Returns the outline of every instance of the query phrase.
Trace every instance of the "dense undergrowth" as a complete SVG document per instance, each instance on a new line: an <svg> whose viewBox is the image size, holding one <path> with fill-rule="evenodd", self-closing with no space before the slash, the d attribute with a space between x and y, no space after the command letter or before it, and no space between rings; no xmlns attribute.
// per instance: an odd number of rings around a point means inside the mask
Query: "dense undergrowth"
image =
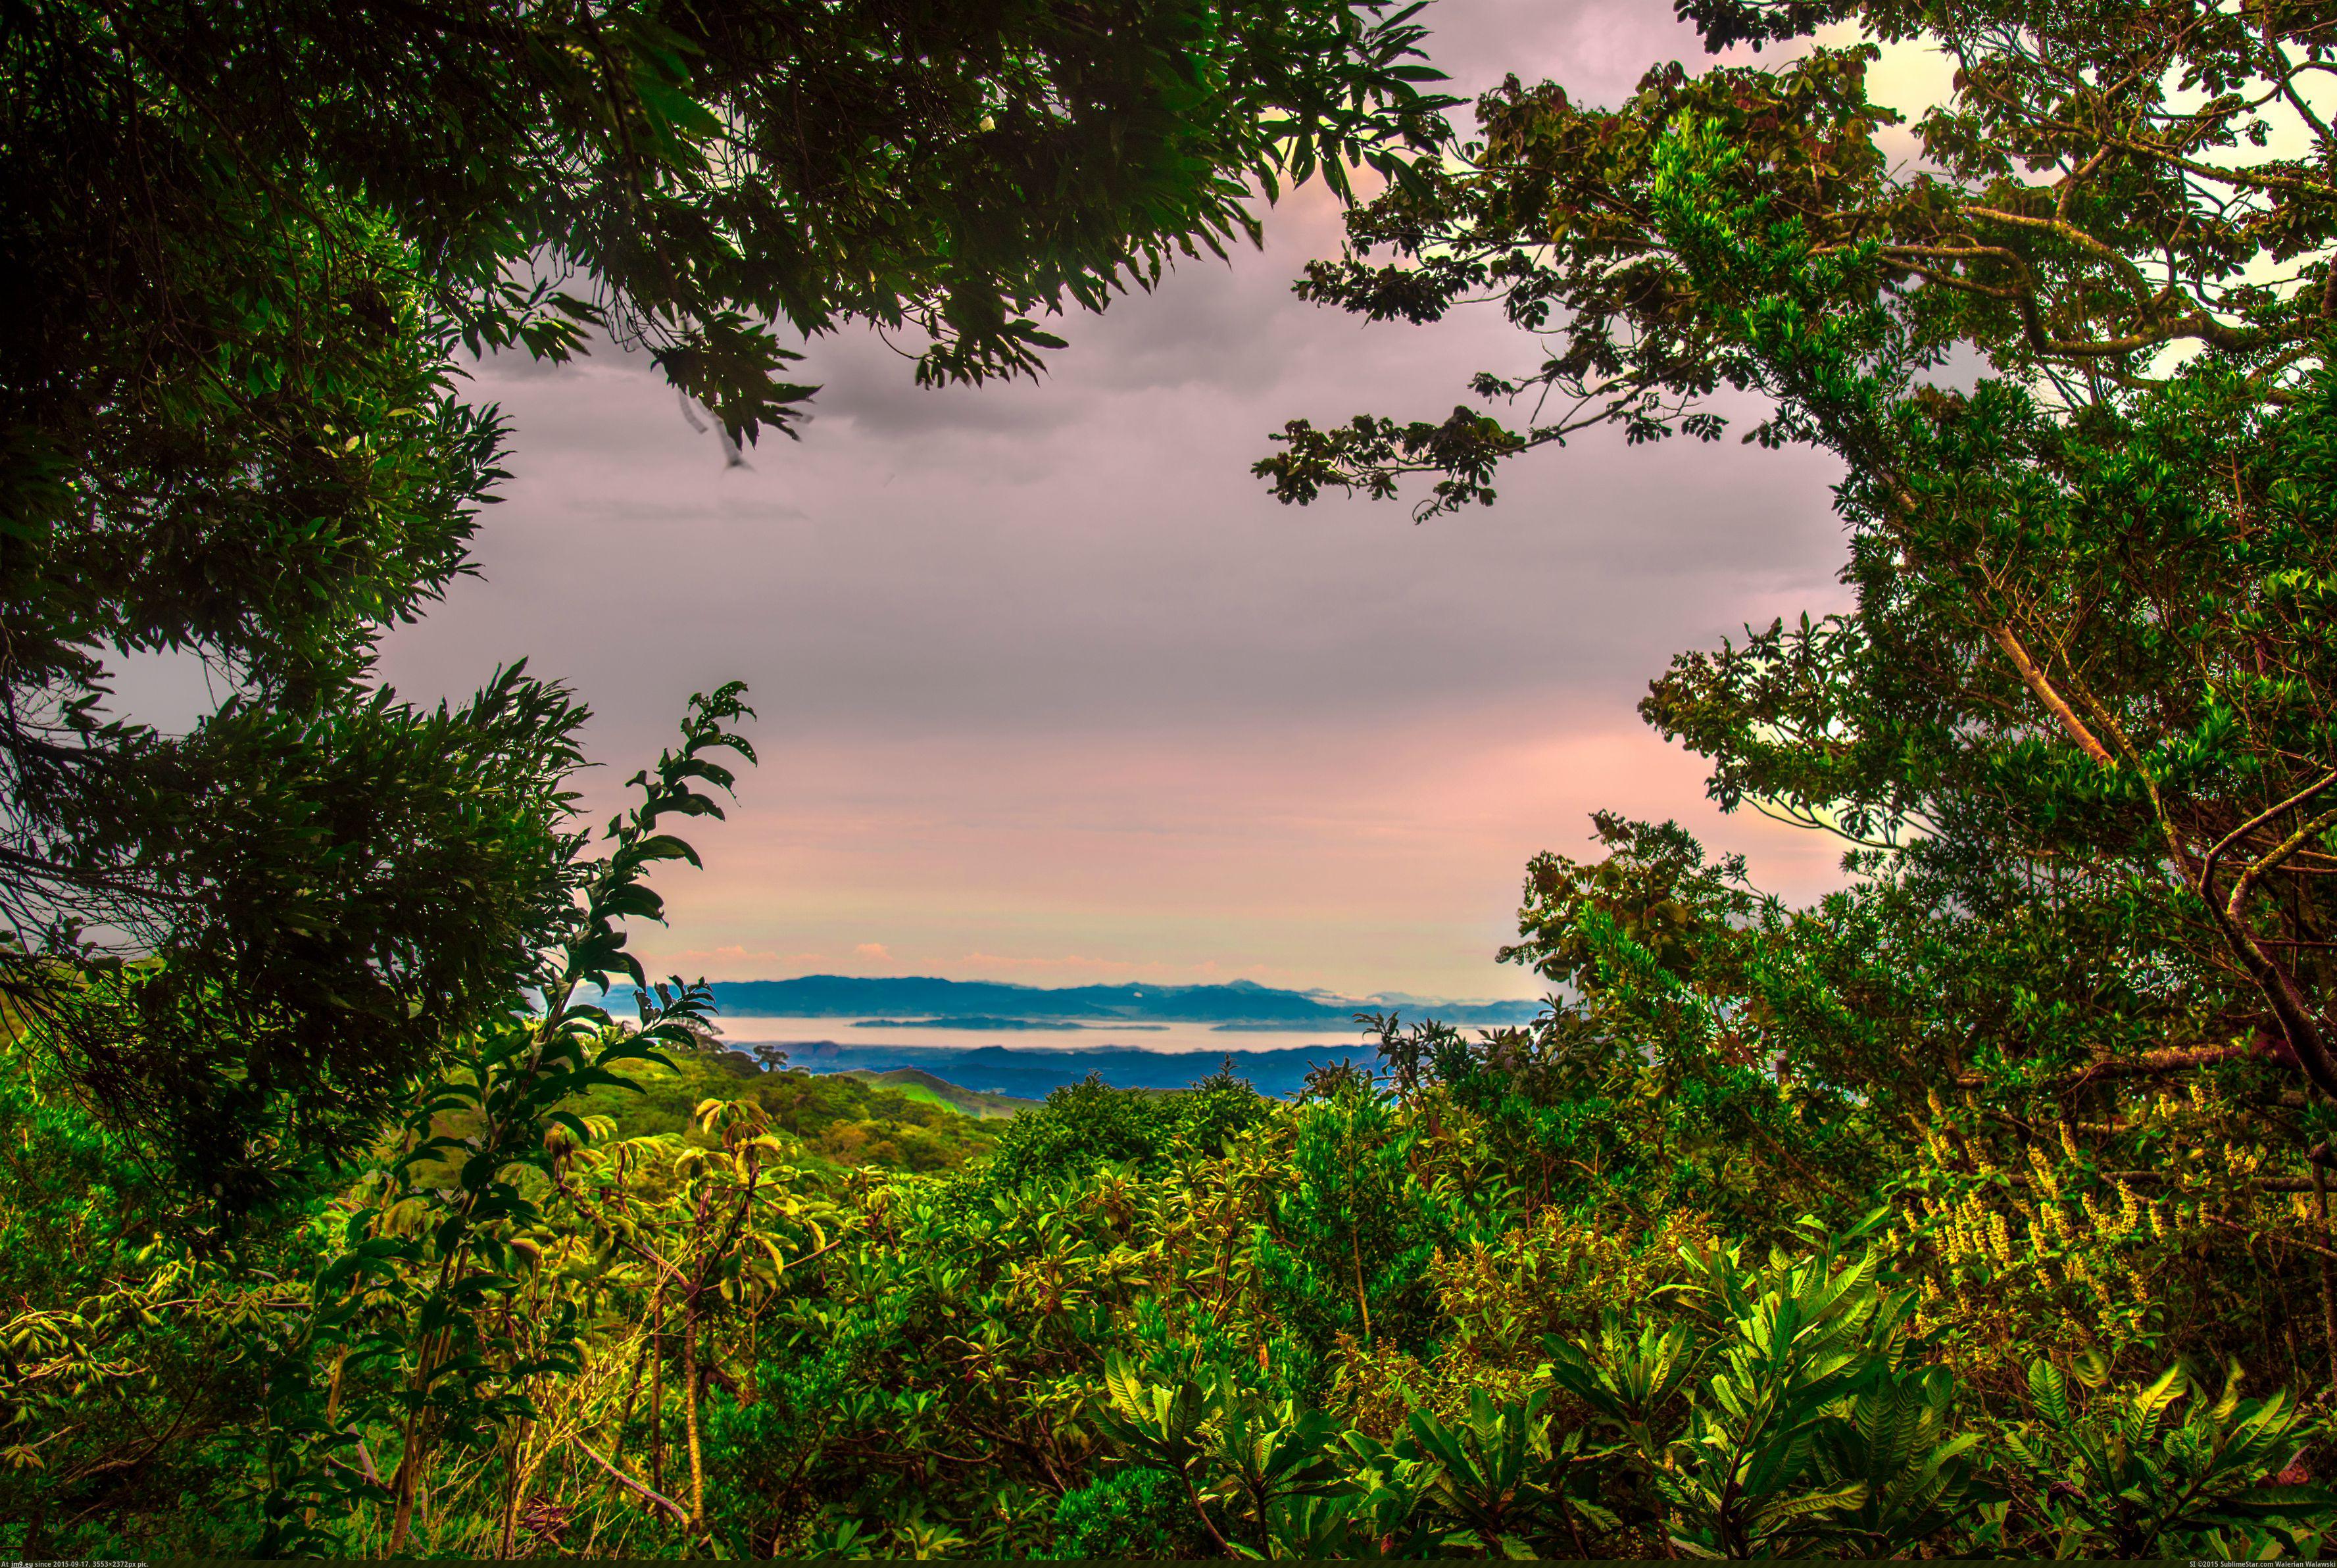
<svg viewBox="0 0 2337 1568"><path fill-rule="evenodd" d="M2120 1133L2184 1150L2150 1181L2115 1171L2103 1132L2076 1118L2042 1127L1945 1099L1918 1129L1725 1073L1730 1093L1667 1092L1660 1063L1569 1058L1560 1017L1484 1040L1388 1025L1382 1077L1327 1071L1297 1103L1265 1101L1227 1076L1167 1097L1077 1085L1006 1125L992 1154L944 1171L840 1167L817 1151L866 1099L897 1131L909 1112L850 1081L742 1073L699 1058L647 1069L622 1122L592 1108L516 1180L528 1210L500 1230L504 1274L464 1305L465 1363L431 1392L440 1418L405 1549L435 1554L1278 1556L2029 1553L2236 1556L2319 1548L2328 1528L2324 1225L2312 1198L2250 1185L2251 1152L2199 1134L2232 1124L2260 1066L2133 1102ZM441 1269L445 1195L374 1175L314 1204L193 1247L173 1238L167 1184L15 1056L0 1102L0 1290L7 1302L5 1547L34 1556L386 1549L400 1436L398 1305ZM286 1387L322 1391L325 1418L301 1426ZM675 1127L674 1094L721 1082Z"/></svg>

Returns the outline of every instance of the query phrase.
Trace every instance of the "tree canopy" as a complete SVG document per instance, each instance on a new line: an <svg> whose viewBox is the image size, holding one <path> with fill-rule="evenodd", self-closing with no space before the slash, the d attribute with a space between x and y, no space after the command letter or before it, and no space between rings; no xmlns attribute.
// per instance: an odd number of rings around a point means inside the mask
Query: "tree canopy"
<svg viewBox="0 0 2337 1568"><path fill-rule="evenodd" d="M95 1085L179 1124L207 1171L278 1121L325 1150L353 1147L435 1044L515 1004L534 948L574 901L577 843L565 823L580 707L534 675L501 671L474 702L420 711L373 690L372 653L384 627L416 616L459 575L507 454L500 415L464 394L463 356L504 349L559 360L602 340L640 349L739 439L791 426L813 389L787 378L802 338L856 318L911 335L926 381L1033 373L1053 338L1039 320L1151 282L1171 260L1255 237L1257 195L1317 174L1342 191L1353 162L1390 168L1436 126L1410 15L1372 4L859 5L540 5L387 0L357 8L65 3L15 9L0 38L0 138L11 172L0 260L14 305L1 336L0 767L8 780L0 858L12 995L57 1023ZM112 670L124 654L200 657L227 699L185 734L164 735L105 712ZM63 1008L52 983L95 958L139 960Z"/></svg>
<svg viewBox="0 0 2337 1568"><path fill-rule="evenodd" d="M1485 293L1542 349L1538 365L1476 377L1480 400L1440 421L1292 424L1260 470L1288 502L1338 485L1393 495L1409 474L1434 475L1422 515L1492 500L1499 464L1609 426L1633 443L1720 439L1750 404L1749 442L1821 447L1842 459L1854 613L1752 631L1744 643L1680 657L1642 706L1651 722L1711 759L1713 796L1841 833L1873 850L1856 862L1969 937L1975 962L2026 924L2088 978L2041 1030L1956 1024L1921 1049L1949 1079L1988 1058L2017 1074L2160 1052L2169 1066L2261 1051L2337 1093L2328 1007L2337 684L2326 605L2337 578L2325 480L2337 405L2326 356L2337 309L2337 152L2322 85L2337 34L2317 7L2267 5L1876 4L1683 4L1712 45L1801 41L1827 24L1859 34L1767 66L1657 67L1613 110L1511 79L1478 105L1481 135L1435 172L1353 212L1348 255L1311 267L1302 294L1372 318L1432 320ZM1951 96L1913 118L1869 97L1869 71L1882 46L1941 50L1954 66Z"/></svg>

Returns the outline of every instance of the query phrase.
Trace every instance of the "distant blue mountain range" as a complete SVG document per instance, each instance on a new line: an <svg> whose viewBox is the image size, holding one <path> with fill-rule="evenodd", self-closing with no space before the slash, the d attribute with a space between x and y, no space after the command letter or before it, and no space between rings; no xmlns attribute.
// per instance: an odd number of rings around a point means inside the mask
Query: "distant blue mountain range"
<svg viewBox="0 0 2337 1568"><path fill-rule="evenodd" d="M1186 986L1136 985L1044 987L924 977L875 978L812 975L794 979L716 983L712 988L722 1013L736 1015L849 1016L934 1019L959 1018L1231 1024L1351 1029L1354 1012L1387 1010L1395 1004L1268 988L1247 981ZM1530 1002L1438 1003L1403 997L1403 1012L1464 1026L1526 1023L1540 1010Z"/></svg>

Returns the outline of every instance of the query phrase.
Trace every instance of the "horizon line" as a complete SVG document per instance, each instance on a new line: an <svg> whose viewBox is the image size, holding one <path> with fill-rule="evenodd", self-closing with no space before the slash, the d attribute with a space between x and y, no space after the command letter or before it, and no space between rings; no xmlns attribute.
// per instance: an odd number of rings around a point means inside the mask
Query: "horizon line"
<svg viewBox="0 0 2337 1568"><path fill-rule="evenodd" d="M1396 990L1374 992L1358 997L1325 987L1275 986L1245 978L1202 982L1098 981L1051 985L1008 980L957 979L937 975L855 975L824 971L789 976L768 976L707 981L708 985L781 985L815 980L831 980L859 984L916 982L954 985L980 985L1040 993L1076 991L1187 992L1207 990L1245 989L1321 1000L1372 1002L1392 1000L1453 1005L1486 1006L1536 1004L1541 999L1523 997L1449 997Z"/></svg>

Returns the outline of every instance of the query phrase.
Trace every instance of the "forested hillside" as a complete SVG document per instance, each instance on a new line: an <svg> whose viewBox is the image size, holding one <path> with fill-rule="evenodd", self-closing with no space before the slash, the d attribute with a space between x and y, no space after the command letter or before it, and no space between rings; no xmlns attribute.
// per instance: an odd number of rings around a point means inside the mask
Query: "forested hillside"
<svg viewBox="0 0 2337 1568"><path fill-rule="evenodd" d="M402 0L388 11L44 4L0 33L11 303L0 369L0 1550L42 1560L158 1555L1003 1557L2320 1556L2337 1532L2337 152L2327 93L2337 18L2279 0L1680 0L1708 43L1778 45L1747 64L1655 66L1617 107L1512 79L1446 140L1417 10L1338 4L512 5ZM1384 1017L1374 1067L1329 1066L1285 1101L1223 1075L1176 1094L1076 1085L1008 1120L710 1049L705 986L650 983L627 931L665 912L652 874L709 850L755 717L734 685L701 696L602 828L578 818L582 710L562 687L513 669L468 703L414 708L372 679L379 637L461 574L504 452L500 416L463 400L464 357L634 343L742 439L800 413L775 328L917 327L929 381L1032 373L1057 338L1036 325L1256 231L1252 201L1318 176L1349 206L1349 247L1301 284L1324 306L1421 323L1497 299L1521 344L1449 417L1290 424L1260 470L1290 502L1428 481L1423 516L1491 500L1500 467L1608 428L1688 455L1751 411L1749 439L1837 461L1851 608L1678 658L1642 711L1709 763L1712 793L1843 840L1847 889L1794 907L1676 826L1600 815L1597 855L1532 861L1509 958L1551 987L1530 1024L1476 1032ZM107 718L102 702L125 654L202 655L229 695L184 734ZM1950 54L1949 98L1911 117L1867 94L1882 45Z"/></svg>

